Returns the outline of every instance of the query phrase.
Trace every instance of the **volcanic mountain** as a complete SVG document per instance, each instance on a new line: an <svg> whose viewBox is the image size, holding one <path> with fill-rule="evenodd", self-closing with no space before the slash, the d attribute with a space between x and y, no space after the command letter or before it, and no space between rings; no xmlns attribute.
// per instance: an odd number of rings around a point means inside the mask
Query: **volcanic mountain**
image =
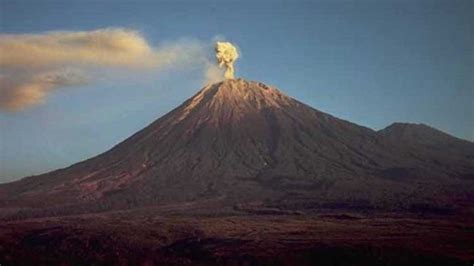
<svg viewBox="0 0 474 266"><path fill-rule="evenodd" d="M309 212L320 209L366 209L400 210L467 211L473 207L474 189L474 143L456 138L424 125L396 123L378 132L323 113L285 95L277 89L258 82L235 79L208 85L178 107L105 153L66 168L37 176L33 176L0 186L0 203L2 207L69 213L131 208L158 205L213 201L220 202L221 210L271 210Z"/></svg>

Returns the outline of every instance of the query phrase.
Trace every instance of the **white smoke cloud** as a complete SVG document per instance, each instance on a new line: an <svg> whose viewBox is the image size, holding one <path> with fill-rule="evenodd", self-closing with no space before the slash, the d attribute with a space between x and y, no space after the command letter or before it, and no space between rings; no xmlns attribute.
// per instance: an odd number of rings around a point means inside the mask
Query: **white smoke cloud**
<svg viewBox="0 0 474 266"><path fill-rule="evenodd" d="M221 67L225 66L226 70L224 75L226 79L233 79L234 77L234 63L238 58L239 56L237 48L231 43L229 42L221 42L217 41L215 46L216 58L219 65L219 67Z"/></svg>
<svg viewBox="0 0 474 266"><path fill-rule="evenodd" d="M96 68L141 70L146 69L155 71L161 68L174 68L185 67L191 64L201 64L206 68L205 73L212 71L213 66L209 64L204 51L205 45L196 41L184 41L172 43L158 47L152 47L138 31L120 28L107 28L91 31L64 31L48 32L40 34L4 34L0 35L0 109L6 111L19 111L43 103L50 92L62 88L83 85L90 82L90 75Z"/></svg>
<svg viewBox="0 0 474 266"><path fill-rule="evenodd" d="M205 74L204 72L205 78L205 84L214 83L218 82L223 80L224 75L224 71L217 65L207 61L205 63Z"/></svg>
<svg viewBox="0 0 474 266"><path fill-rule="evenodd" d="M60 66L73 64L81 65L117 66L140 67L153 67L170 64L178 61L179 57L182 55L183 47L167 47L163 49L159 49L151 47L139 32L131 30L118 28L120 29L103 29L91 31L71 32L66 31L50 32L40 34L4 35L0 35L0 50L2 54L0 62L0 67L38 68Z"/></svg>
<svg viewBox="0 0 474 266"><path fill-rule="evenodd" d="M36 73L37 72L27 73L9 73L9 75L2 74L0 77L0 107L2 110L15 111L20 111L30 106L36 105L44 102L47 94L56 89L62 87L67 87L83 85L88 83L88 79L80 71L63 69L64 70L58 70Z"/></svg>

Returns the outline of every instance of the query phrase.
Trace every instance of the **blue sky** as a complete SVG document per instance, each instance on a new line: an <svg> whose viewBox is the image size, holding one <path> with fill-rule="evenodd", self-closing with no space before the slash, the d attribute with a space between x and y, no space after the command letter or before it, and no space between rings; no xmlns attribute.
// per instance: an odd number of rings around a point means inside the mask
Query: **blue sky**
<svg viewBox="0 0 474 266"><path fill-rule="evenodd" d="M370 128L381 129L394 122L424 123L461 138L474 140L473 1L316 1L147 1L0 1L0 29L2 34L38 34L48 31L87 31L109 27L120 27L139 31L150 44L157 46L184 40L211 43L217 36L236 43L240 48L241 56L236 65L236 75L246 79L262 81L277 87L287 94L320 110ZM69 165L105 151L178 105L202 87L202 70L191 67L183 69L170 69L144 73L143 77L138 73L56 91L49 96L44 104L19 112L0 112L0 182L12 180L28 175L40 173Z"/></svg>

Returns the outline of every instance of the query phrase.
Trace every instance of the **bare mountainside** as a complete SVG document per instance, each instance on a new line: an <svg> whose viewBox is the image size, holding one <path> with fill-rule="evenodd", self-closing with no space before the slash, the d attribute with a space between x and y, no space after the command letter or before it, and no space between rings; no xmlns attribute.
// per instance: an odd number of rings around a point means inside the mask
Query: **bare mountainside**
<svg viewBox="0 0 474 266"><path fill-rule="evenodd" d="M178 107L105 153L67 168L5 184L0 185L0 203L7 217L15 214L19 210L36 215L79 213L191 202L219 202L218 211L275 212L308 213L323 209L376 210L446 212L472 212L474 193L474 144L448 135L425 125L403 124L396 123L378 132L337 118L312 108L287 96L278 90L261 83L237 79L209 85Z"/></svg>
<svg viewBox="0 0 474 266"><path fill-rule="evenodd" d="M7 265L292 265L471 265L474 260L473 246L474 168L474 144L448 135L428 126L396 123L378 132L334 117L314 109L285 95L276 89L260 83L236 79L206 86L183 104L110 150L96 157L60 170L0 185L0 264Z"/></svg>

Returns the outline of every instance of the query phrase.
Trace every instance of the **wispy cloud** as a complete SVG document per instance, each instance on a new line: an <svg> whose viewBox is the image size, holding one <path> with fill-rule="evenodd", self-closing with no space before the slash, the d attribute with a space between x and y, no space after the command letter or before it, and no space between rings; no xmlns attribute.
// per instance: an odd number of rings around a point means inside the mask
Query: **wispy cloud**
<svg viewBox="0 0 474 266"><path fill-rule="evenodd" d="M213 66L206 57L205 45L197 41L184 41L172 43L159 47L154 47L138 32L133 30L120 28L107 28L91 31L58 31L39 34L22 34L18 35L8 34L0 35L0 109L8 111L18 111L44 102L47 95L54 90L65 87L78 86L88 83L90 74L97 68L113 69L118 68L127 68L134 71L146 69L156 70L173 67L177 68L184 67L194 64L201 64L206 68L205 73Z"/></svg>
<svg viewBox="0 0 474 266"><path fill-rule="evenodd" d="M38 104L43 103L47 94L57 88L83 85L88 83L88 78L78 70L60 69L62 70L52 70L44 72L33 72L19 73L11 72L8 74L2 74L0 77L0 108L4 110L13 111L20 111L28 107Z"/></svg>

